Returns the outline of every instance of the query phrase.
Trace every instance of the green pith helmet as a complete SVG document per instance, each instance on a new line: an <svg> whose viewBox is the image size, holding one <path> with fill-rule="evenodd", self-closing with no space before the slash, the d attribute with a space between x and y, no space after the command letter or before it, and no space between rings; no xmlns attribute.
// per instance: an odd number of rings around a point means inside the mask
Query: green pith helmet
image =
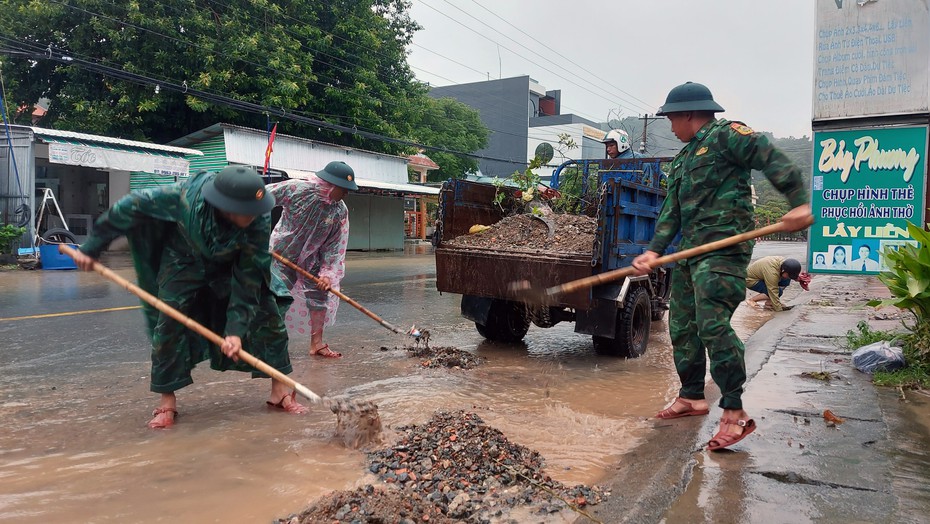
<svg viewBox="0 0 930 524"><path fill-rule="evenodd" d="M674 88L669 92L665 103L656 114L658 116L663 116L669 113L692 111L702 111L721 112L725 110L717 103L714 100L710 90L702 84L691 82L689 81Z"/></svg>
<svg viewBox="0 0 930 524"><path fill-rule="evenodd" d="M205 183L202 190L203 197L208 203L225 212L242 215L257 216L270 212L275 203L274 196L267 191L261 177L252 169L242 166L228 166L220 171L212 178Z"/></svg>
<svg viewBox="0 0 930 524"><path fill-rule="evenodd" d="M339 187L354 191L359 190L355 180L354 170L347 164L341 161L333 161L326 165L323 170L316 172L316 176Z"/></svg>
<svg viewBox="0 0 930 524"><path fill-rule="evenodd" d="M784 260L781 266L781 272L787 272L790 279L797 280L800 274L802 268L800 262L795 259L789 258Z"/></svg>

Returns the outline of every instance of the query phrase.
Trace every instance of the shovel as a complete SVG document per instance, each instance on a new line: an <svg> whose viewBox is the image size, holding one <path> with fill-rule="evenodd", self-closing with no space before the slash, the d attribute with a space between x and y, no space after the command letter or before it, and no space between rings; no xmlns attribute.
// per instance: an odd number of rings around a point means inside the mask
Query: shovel
<svg viewBox="0 0 930 524"><path fill-rule="evenodd" d="M634 267L628 266L544 289L533 288L527 280L517 281L510 283L510 290L517 299L526 303L544 305L554 303L556 298L562 294L599 285L616 281L629 276L635 275L637 271ZM783 223L779 222L758 229L659 257L652 263L652 268L721 249L770 234L787 231Z"/></svg>
<svg viewBox="0 0 930 524"><path fill-rule="evenodd" d="M376 426L379 432L381 426L376 404L366 401L360 403L348 400L336 400L323 398L251 354L241 348L237 356L253 367L292 388L309 401L321 404L337 415L341 426L352 426L357 424L342 420L350 413L364 419L364 425L359 421L358 426ZM119 285L165 314L202 336L215 345L222 346L226 341L217 334L136 285L121 277L95 260L93 267L94 271ZM59 251L73 258L77 250L66 244L59 244ZM352 435L358 441L358 435ZM355 431L359 431L356 426Z"/></svg>
<svg viewBox="0 0 930 524"><path fill-rule="evenodd" d="M389 330L397 334L408 335L415 337L419 341L421 337L429 339L426 331L421 332L414 327L409 331L404 331L394 326L346 295L335 289L328 290L343 301L348 303ZM315 283L319 284L321 280L283 256L273 250L269 253L277 260Z"/></svg>

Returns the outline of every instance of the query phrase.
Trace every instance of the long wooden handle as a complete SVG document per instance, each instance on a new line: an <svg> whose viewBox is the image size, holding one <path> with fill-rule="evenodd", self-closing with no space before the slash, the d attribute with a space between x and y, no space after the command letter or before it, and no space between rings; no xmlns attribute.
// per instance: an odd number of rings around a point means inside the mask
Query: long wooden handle
<svg viewBox="0 0 930 524"><path fill-rule="evenodd" d="M93 270L108 279L118 284L130 292L185 326L199 334L217 346L222 346L226 340L217 334L159 299L136 285L121 277L95 260ZM238 355L241 359L258 370L287 385L312 402L323 402L323 398L241 348ZM66 244L59 244L59 251L73 258L77 251Z"/></svg>
<svg viewBox="0 0 930 524"><path fill-rule="evenodd" d="M392 325L338 290L330 288L330 292L351 305L386 328L398 334L410 334ZM321 280L283 256L273 250L269 252L274 258L300 274L316 283L320 283Z"/></svg>
<svg viewBox="0 0 930 524"><path fill-rule="evenodd" d="M767 235L787 231L782 221L751 231L677 252L657 258L652 264L653 268L713 251ZM548 288L545 293L547 298L581 289L616 281L628 276L634 275L637 271L633 266L621 268L587 277Z"/></svg>

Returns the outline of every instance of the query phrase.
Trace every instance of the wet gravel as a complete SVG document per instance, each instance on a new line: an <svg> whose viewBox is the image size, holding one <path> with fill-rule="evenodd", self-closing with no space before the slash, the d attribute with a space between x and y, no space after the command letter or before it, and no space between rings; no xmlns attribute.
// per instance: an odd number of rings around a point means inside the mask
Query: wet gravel
<svg viewBox="0 0 930 524"><path fill-rule="evenodd" d="M491 225L488 229L478 233L461 235L448 242L451 246L504 249L522 251L568 253L589 253L592 249L596 227L596 219L583 215L562 214L556 213L544 218L553 225L553 233L550 237L549 229L544 220L529 214L520 214L507 217Z"/></svg>
<svg viewBox="0 0 930 524"><path fill-rule="evenodd" d="M581 485L566 486L550 477L543 468L543 460L538 452L512 442L498 430L489 426L476 414L459 410L453 412L437 411L426 424L396 427L401 436L393 446L369 453L369 469L386 487L365 486L350 492L339 492L328 495L300 514L277 520L278 524L307 524L317 522L351 523L410 522L449 522L480 523L513 522L508 516L513 508L522 507L541 519L570 507L581 516L587 506L599 503L609 494L601 488Z"/></svg>

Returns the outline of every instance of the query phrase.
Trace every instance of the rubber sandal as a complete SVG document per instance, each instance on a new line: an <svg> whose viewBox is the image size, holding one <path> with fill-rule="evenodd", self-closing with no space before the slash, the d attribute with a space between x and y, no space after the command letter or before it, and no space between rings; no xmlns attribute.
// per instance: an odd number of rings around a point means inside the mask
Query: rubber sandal
<svg viewBox="0 0 930 524"><path fill-rule="evenodd" d="M319 356L327 358L341 358L342 354L334 351L329 348L328 344L325 344L316 351L311 353L311 356Z"/></svg>
<svg viewBox="0 0 930 524"><path fill-rule="evenodd" d="M165 408L157 408L152 412L153 419L148 423L148 427L152 429L168 429L173 426L178 415L178 411L173 409ZM161 416L171 413L171 417L163 417Z"/></svg>
<svg viewBox="0 0 930 524"><path fill-rule="evenodd" d="M744 428L743 432L739 435L734 435L726 432L725 429L718 432L707 444L707 449L711 451L722 449L737 443L753 432L757 427L753 419L745 420L741 419L736 421L730 420L723 420L727 425L734 424Z"/></svg>
<svg viewBox="0 0 930 524"><path fill-rule="evenodd" d="M296 399L296 391L286 395L277 403L273 403L270 401L266 401L266 404L271 408L278 409L291 414L303 414L308 412L309 408L299 403Z"/></svg>
<svg viewBox="0 0 930 524"><path fill-rule="evenodd" d="M672 419L690 416L700 416L709 414L709 409L695 409L692 403L679 397L672 404L672 405L658 413L654 418L663 419ZM686 407L685 411L676 411L672 409L676 403L680 403L685 405Z"/></svg>

